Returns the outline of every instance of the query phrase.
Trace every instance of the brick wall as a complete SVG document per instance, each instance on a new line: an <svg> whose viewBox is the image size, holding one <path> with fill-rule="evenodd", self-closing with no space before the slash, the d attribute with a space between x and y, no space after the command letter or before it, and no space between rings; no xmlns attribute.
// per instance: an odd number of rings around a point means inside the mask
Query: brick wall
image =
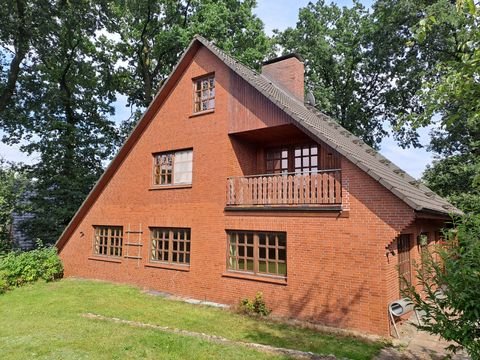
<svg viewBox="0 0 480 360"><path fill-rule="evenodd" d="M414 222L414 213L410 208L348 160L342 159L343 198L348 204L346 213L319 213L314 216L290 215L278 216L266 213L249 215L224 212L225 201L226 177L252 173L255 168L256 154L255 147L227 135L238 114L229 107L231 72L204 48L200 48L193 60L140 139L61 251L66 276L78 276L135 284L139 286L222 303L235 304L243 297L253 297L257 291L263 291L268 305L276 314L312 320L332 325L386 335L389 329L386 306L395 293L394 262L385 256L385 247L393 241L398 234ZM287 235L287 284L226 277L226 229L286 231ZM148 263L150 226L191 228L191 263L189 269L151 267ZM152 189L152 153L193 147L193 183L191 188ZM130 242L141 241L143 245L140 249L141 260L123 258L116 263L92 258L93 225L122 225L124 229L143 230L142 239L137 235L130 235ZM214 112L198 116L191 116L192 78L214 71L216 80L216 107ZM256 102L256 107L271 106L265 103ZM252 113L261 113L261 109L252 109Z"/></svg>

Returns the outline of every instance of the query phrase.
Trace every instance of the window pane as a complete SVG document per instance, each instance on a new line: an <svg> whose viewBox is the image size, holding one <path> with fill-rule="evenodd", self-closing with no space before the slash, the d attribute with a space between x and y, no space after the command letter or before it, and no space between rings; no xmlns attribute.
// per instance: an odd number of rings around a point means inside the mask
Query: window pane
<svg viewBox="0 0 480 360"><path fill-rule="evenodd" d="M259 250L259 258L264 259L266 258L266 248L264 247L260 247Z"/></svg>
<svg viewBox="0 0 480 360"><path fill-rule="evenodd" d="M265 245L266 243L266 235L264 233L260 233L262 234L259 234L259 244L261 245Z"/></svg>

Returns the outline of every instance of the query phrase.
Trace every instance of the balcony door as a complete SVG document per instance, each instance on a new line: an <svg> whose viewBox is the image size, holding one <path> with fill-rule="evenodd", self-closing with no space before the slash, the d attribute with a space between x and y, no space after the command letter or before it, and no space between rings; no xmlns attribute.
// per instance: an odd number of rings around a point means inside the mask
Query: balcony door
<svg viewBox="0 0 480 360"><path fill-rule="evenodd" d="M280 174L293 173L298 174L315 173L320 170L337 169L340 167L340 160L338 155L332 150L314 143L307 144L292 145L266 149L265 154L265 169L268 174Z"/></svg>

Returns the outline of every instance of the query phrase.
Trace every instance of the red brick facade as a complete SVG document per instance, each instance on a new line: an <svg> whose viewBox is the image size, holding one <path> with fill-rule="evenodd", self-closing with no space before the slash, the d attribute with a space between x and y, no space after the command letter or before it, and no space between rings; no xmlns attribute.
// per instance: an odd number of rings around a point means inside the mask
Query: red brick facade
<svg viewBox="0 0 480 360"><path fill-rule="evenodd" d="M254 174L261 169L261 151L264 146L297 139L304 141L306 136L293 126L286 115L273 108L267 99L258 94L247 93L254 91L205 48L200 47L132 149L116 168L113 176L60 249L60 255L65 265L65 275L110 280L221 303L236 304L241 298L254 296L256 292L262 291L268 305L275 314L311 320L331 325L384 335L389 333L387 306L390 301L399 297L396 257L386 255L386 246L396 247L395 238L402 232L413 232L414 239L419 232L437 230L441 223L417 219L413 210L363 171L345 158L341 158L343 211L308 212L268 211L234 212L225 210L227 177ZM226 230L284 231L287 235L287 281L228 273L226 267L227 238ZM167 265L152 264L149 260L150 235L149 226L191 228L191 256L189 268ZM152 186L153 153L193 147L193 178L191 187L158 189ZM143 230L143 234L124 234L124 256L127 251L126 242L142 242L142 247L128 247L129 256L140 254L141 259L125 258L103 258L93 255L94 225L115 225L134 230ZM216 82L215 111L192 116L192 78L214 72ZM418 251L416 244L412 250L412 257L417 258Z"/></svg>

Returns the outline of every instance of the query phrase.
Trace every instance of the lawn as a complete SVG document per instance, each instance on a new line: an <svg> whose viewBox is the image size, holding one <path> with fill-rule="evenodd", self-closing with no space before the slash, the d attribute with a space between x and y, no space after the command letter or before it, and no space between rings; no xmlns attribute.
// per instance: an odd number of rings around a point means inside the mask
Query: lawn
<svg viewBox="0 0 480 360"><path fill-rule="evenodd" d="M203 359L286 359L286 357L258 351L244 346L219 344L203 339L111 322L85 318L81 315L89 313L220 336L237 341L252 342L324 354L332 354L342 358L357 359L370 359L383 347L380 343L366 342L355 338L328 334L239 315L226 310L184 303L142 293L138 288L104 282L68 279L51 283L40 282L0 295L0 346L2 359L42 358L47 359Z"/></svg>

